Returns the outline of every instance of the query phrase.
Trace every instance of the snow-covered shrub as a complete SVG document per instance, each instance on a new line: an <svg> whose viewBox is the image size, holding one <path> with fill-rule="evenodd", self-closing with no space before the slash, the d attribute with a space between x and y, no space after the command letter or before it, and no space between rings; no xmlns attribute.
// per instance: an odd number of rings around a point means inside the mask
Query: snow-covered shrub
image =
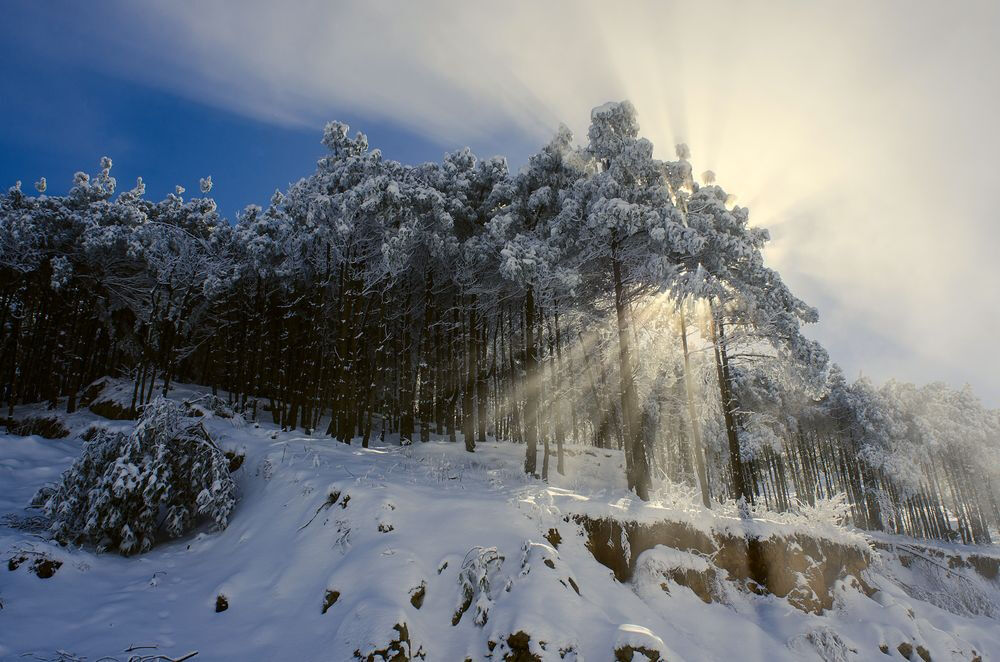
<svg viewBox="0 0 1000 662"><path fill-rule="evenodd" d="M8 419L5 423L9 434L24 436L36 435L48 439L60 439L68 436L70 432L58 417L46 417L33 416L17 421Z"/></svg>
<svg viewBox="0 0 1000 662"><path fill-rule="evenodd" d="M131 434L102 431L84 445L83 455L65 472L56 488L43 488L36 497L52 521L51 530L57 540L66 543L86 540L97 545L99 549L114 549L126 555L149 550L161 530L169 537L177 537L188 531L202 518L211 519L220 529L225 527L236 501L236 487L229 471L229 460L208 434L200 420L189 418L183 405L158 397L145 408Z"/></svg>
<svg viewBox="0 0 1000 662"><path fill-rule="evenodd" d="M807 632L795 636L788 643L788 647L804 656L810 653L818 653L821 659L831 662L846 662L852 657L849 653L850 649L837 632L828 626L817 626Z"/></svg>
<svg viewBox="0 0 1000 662"><path fill-rule="evenodd" d="M458 579L462 594L461 601L452 618L452 626L457 625L465 613L474 603L476 610L474 619L475 625L482 626L487 622L490 609L502 590L507 591L511 590L511 581L503 575L501 570L504 558L495 547L486 548L476 547L469 551L464 560Z"/></svg>
<svg viewBox="0 0 1000 662"><path fill-rule="evenodd" d="M184 402L189 416L200 417L211 415L222 418L232 419L235 414L234 409L223 399L214 395L204 395L196 399Z"/></svg>
<svg viewBox="0 0 1000 662"><path fill-rule="evenodd" d="M798 514L808 522L826 524L836 527L843 526L850 518L850 504L846 494L842 492L828 498L817 498L813 506L793 498L793 503Z"/></svg>

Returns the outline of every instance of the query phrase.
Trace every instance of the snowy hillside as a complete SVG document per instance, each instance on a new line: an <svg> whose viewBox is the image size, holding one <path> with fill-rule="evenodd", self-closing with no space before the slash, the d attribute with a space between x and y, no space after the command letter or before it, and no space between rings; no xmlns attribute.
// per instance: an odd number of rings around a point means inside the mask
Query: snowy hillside
<svg viewBox="0 0 1000 662"><path fill-rule="evenodd" d="M110 421L86 409L59 417L71 433L62 439L0 434L0 548L9 567L0 574L0 659L126 660L137 655L181 656L196 651L198 660L670 660L856 660L885 659L1000 660L1000 554L995 547L926 546L904 538L879 538L790 515L740 520L732 510L706 511L686 494L662 492L644 504L627 491L619 452L568 446L566 477L554 473L548 484L522 474L523 446L509 443L480 443L473 455L443 438L401 447L388 438L367 449L209 414L204 425L222 447L246 455L233 474L241 497L225 531L204 526L192 536L160 543L148 553L130 557L59 545L47 539L38 510L25 509L37 489L59 477L81 451L81 435L93 426L128 429L131 421ZM771 562L766 583L737 575L748 535ZM20 407L13 418L52 414L42 408ZM199 389L180 387L172 398L192 398ZM653 546L656 536L678 546ZM794 586L780 589L790 569Z"/></svg>

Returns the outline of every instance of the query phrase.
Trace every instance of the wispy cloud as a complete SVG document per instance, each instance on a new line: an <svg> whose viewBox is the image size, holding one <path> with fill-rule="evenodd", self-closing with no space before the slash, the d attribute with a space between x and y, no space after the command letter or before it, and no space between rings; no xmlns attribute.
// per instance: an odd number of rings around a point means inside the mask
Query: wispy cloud
<svg viewBox="0 0 1000 662"><path fill-rule="evenodd" d="M318 1L281 5L260 1L128 3L70 27L104 43L94 65L263 120L318 126L334 108L399 124L421 134L467 140L517 133L544 141L561 120L581 132L590 106L626 96L637 105L643 127L665 157L678 139L690 143L697 167L716 170L720 181L750 207L756 223L772 227L771 259L804 297L829 303L816 333L853 372L927 380L970 381L992 404L1000 404L1000 364L992 349L1000 324L1000 229L993 199L1000 183L995 157L1000 151L1000 7L989 1L957 6L931 2L755 3L459 2L337 3ZM886 342L897 343L899 352L885 352Z"/></svg>

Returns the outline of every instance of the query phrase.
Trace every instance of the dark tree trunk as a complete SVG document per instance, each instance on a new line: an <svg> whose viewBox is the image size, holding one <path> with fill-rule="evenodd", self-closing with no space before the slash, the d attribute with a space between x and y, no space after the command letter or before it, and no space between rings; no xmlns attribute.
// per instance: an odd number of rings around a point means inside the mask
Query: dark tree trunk
<svg viewBox="0 0 1000 662"><path fill-rule="evenodd" d="M644 501L649 500L650 475L638 410L638 400L634 381L629 329L626 309L627 305L622 278L620 261L615 257L612 261L615 292L615 304L619 351L620 397L622 406L623 430L626 458L626 469L629 486Z"/></svg>
<svg viewBox="0 0 1000 662"><path fill-rule="evenodd" d="M524 390L524 436L526 444L525 473L536 476L537 471L538 409L537 386L537 364L534 340L535 310L534 293L530 286L526 293L524 308L524 327L525 331L524 346L525 363Z"/></svg>
<svg viewBox="0 0 1000 662"><path fill-rule="evenodd" d="M753 495L748 489L746 484L737 427L738 404L732 389L732 383L729 368L724 326L720 311L713 308L713 323L712 328L718 381L729 447L730 465L732 485L732 496L736 499L743 498L753 504Z"/></svg>

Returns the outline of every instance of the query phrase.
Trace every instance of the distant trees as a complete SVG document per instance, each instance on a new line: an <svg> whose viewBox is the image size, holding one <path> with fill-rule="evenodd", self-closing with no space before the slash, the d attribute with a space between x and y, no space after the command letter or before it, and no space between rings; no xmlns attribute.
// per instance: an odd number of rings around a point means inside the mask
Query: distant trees
<svg viewBox="0 0 1000 662"><path fill-rule="evenodd" d="M403 444L429 440L432 433L463 441L470 453L489 436L525 444L525 472L546 478L565 471L566 442L623 449L627 484L643 500L667 480L697 486L703 502L731 498L780 510L845 491L858 526L972 541L986 540L999 519L998 414L981 406L970 393L933 386L849 384L800 328L818 317L764 263L761 250L769 238L709 175L702 186L694 181L687 148L679 145L675 162L654 160L652 144L640 136L634 108L625 101L593 110L587 143L577 148L565 127L514 175L502 158L479 159L467 149L447 154L441 162L408 166L386 159L344 124L330 123L323 134L327 153L310 176L275 194L267 208L248 206L232 224L219 217L210 198L185 199L181 190L156 203L145 199L143 183L118 195L108 158L93 178L80 172L67 196L25 194L17 185L0 198L0 399L11 413L15 404L42 400L74 410L87 383L110 373L133 379L132 415L179 379L209 384L250 416L267 416L286 429L320 432L348 444L396 433Z"/></svg>

